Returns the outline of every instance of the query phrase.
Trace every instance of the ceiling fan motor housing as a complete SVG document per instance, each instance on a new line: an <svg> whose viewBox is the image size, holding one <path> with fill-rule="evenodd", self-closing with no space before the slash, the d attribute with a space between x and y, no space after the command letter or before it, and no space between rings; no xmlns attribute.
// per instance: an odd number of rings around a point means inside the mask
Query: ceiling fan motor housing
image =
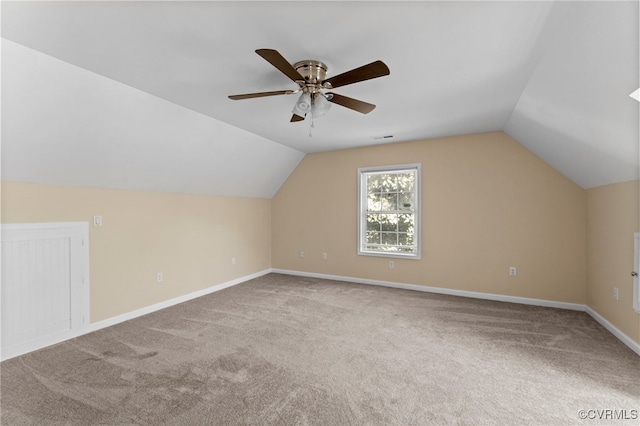
<svg viewBox="0 0 640 426"><path fill-rule="evenodd" d="M325 80L328 68L324 63L314 60L304 60L295 63L293 66L304 79L306 87L310 93L317 93L321 88L325 88L319 84Z"/></svg>

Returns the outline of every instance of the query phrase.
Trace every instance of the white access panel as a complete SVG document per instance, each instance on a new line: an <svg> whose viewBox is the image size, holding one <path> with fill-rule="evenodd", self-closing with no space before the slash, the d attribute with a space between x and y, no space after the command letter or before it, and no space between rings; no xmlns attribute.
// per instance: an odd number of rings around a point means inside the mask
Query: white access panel
<svg viewBox="0 0 640 426"><path fill-rule="evenodd" d="M84 327L88 321L88 283L87 274L88 244L88 223L54 223L50 224L34 224L2 225L0 319L1 317L0 338L3 359L33 350L65 339Z"/></svg>

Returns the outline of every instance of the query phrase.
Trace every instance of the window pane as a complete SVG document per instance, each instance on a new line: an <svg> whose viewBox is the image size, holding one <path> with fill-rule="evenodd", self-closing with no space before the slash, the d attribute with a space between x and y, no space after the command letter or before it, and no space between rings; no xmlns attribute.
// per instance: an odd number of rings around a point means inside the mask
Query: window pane
<svg viewBox="0 0 640 426"><path fill-rule="evenodd" d="M382 194L382 210L385 211L393 211L398 210L397 203L398 194L394 192L395 193L386 193Z"/></svg>
<svg viewBox="0 0 640 426"><path fill-rule="evenodd" d="M382 244L387 245L396 245L398 244L397 237L397 233L394 233L382 232L381 236L382 238Z"/></svg>
<svg viewBox="0 0 640 426"><path fill-rule="evenodd" d="M397 176L399 189L401 189L405 191L414 191L415 176L414 173L405 173L403 174L398 174Z"/></svg>
<svg viewBox="0 0 640 426"><path fill-rule="evenodd" d="M414 220L414 215L412 214L402 214L398 215L398 231L400 232L413 233L414 228L413 224Z"/></svg>
<svg viewBox="0 0 640 426"><path fill-rule="evenodd" d="M393 214L380 214L382 215L378 215L380 222L382 231L397 231L397 224L398 222L397 215Z"/></svg>
<svg viewBox="0 0 640 426"><path fill-rule="evenodd" d="M409 246L413 245L413 235L411 234L403 233L399 233L398 236L398 244L402 246Z"/></svg>
<svg viewBox="0 0 640 426"><path fill-rule="evenodd" d="M381 233L379 232L367 231L366 236L366 242L369 244L380 244L381 240Z"/></svg>
<svg viewBox="0 0 640 426"><path fill-rule="evenodd" d="M381 174L380 177L380 182L382 187L382 191L385 192L389 192L394 191L394 193L397 189L397 178L395 174Z"/></svg>
<svg viewBox="0 0 640 426"><path fill-rule="evenodd" d="M413 210L414 208L414 202L413 198L414 194L413 192L405 192L399 194L399 203L398 210Z"/></svg>
<svg viewBox="0 0 640 426"><path fill-rule="evenodd" d="M371 214L366 216L367 224L367 231L380 231L381 229L381 224L379 220L379 215Z"/></svg>
<svg viewBox="0 0 640 426"><path fill-rule="evenodd" d="M381 182L380 184L381 179L380 175L368 175L367 178L367 191L368 193L375 192L381 192Z"/></svg>
<svg viewBox="0 0 640 426"><path fill-rule="evenodd" d="M381 194L379 193L370 193L368 196L368 207L367 207L369 211L378 211L382 210L382 205Z"/></svg>

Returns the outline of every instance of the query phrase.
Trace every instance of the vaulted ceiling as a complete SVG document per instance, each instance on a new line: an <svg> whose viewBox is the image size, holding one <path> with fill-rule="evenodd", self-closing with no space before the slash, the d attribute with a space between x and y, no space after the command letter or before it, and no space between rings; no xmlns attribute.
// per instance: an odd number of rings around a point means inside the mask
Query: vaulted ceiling
<svg viewBox="0 0 640 426"><path fill-rule="evenodd" d="M2 2L2 179L32 182L240 196L271 197L306 153L437 137L502 130L583 188L638 178L639 103L628 96L639 87L639 1L523 2L448 1L400 2L269 1L199 2ZM325 117L290 124L291 111L298 94L233 101L227 95L297 88L293 82L253 51L259 48L276 49L291 63L310 58L326 63L329 77L377 60L387 63L391 75L334 89L336 93L376 104L376 109L365 115L334 104Z"/></svg>

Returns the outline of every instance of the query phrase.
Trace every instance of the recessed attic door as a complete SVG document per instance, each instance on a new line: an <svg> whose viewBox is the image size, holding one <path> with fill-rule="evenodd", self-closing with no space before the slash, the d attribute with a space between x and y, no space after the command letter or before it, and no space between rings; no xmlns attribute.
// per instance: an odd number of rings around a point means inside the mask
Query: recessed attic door
<svg viewBox="0 0 640 426"><path fill-rule="evenodd" d="M1 322L1 358L7 359L72 337L88 323L89 306L87 268L88 250L87 223L52 223L48 224L26 224L2 225Z"/></svg>

